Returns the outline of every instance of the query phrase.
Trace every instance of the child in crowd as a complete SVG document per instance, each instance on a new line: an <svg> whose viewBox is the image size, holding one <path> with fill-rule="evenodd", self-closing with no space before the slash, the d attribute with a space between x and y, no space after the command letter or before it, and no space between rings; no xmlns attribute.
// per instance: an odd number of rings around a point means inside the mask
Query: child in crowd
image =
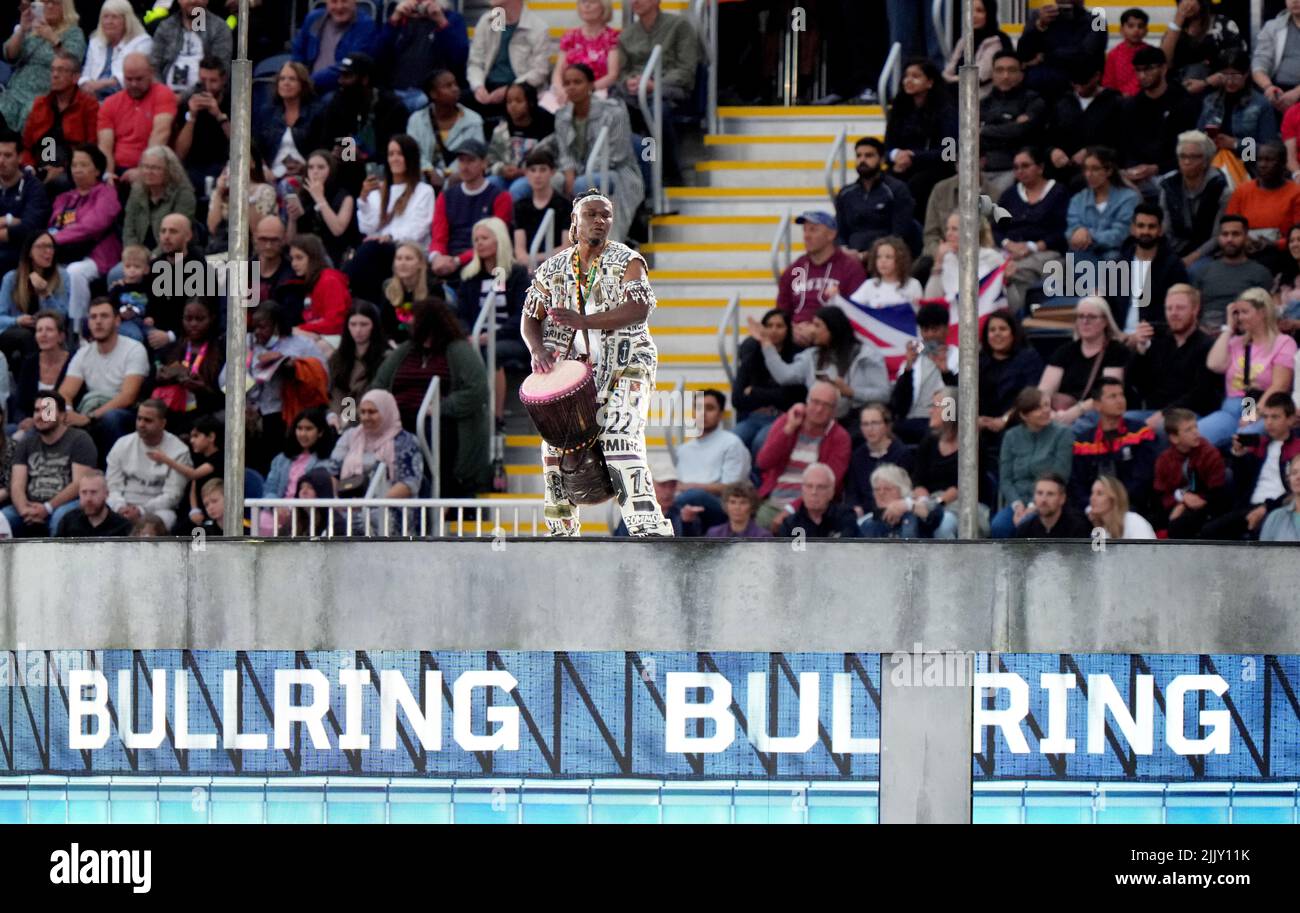
<svg viewBox="0 0 1300 913"><path fill-rule="evenodd" d="M120 334L144 343L146 331L144 320L149 298L150 278L150 261L149 250L142 245L128 245L123 249L122 260L123 278L114 283L109 291L109 296L118 310L121 319Z"/></svg>

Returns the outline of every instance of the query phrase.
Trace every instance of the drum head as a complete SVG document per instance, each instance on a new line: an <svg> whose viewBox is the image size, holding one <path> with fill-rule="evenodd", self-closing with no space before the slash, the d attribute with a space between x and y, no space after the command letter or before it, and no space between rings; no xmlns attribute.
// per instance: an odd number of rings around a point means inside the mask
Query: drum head
<svg viewBox="0 0 1300 913"><path fill-rule="evenodd" d="M551 371L545 374L535 372L526 377L520 387L521 400L542 400L566 393L582 385L591 372L591 367L584 362L568 359L557 361Z"/></svg>

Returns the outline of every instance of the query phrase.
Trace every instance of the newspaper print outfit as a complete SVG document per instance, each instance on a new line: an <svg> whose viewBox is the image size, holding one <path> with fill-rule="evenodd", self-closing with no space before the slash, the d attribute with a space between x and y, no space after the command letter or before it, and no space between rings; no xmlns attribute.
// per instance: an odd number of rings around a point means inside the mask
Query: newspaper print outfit
<svg viewBox="0 0 1300 913"><path fill-rule="evenodd" d="M538 268L526 298L524 312L543 321L543 342L552 355L569 351L571 359L587 355L594 370L601 432L597 439L603 453L622 516L630 536L673 536L672 527L660 511L647 461L644 431L657 368L657 349L649 333L647 321L610 331L588 330L594 352L585 353L584 332L545 319L548 307L578 308L578 286L573 267L572 247L549 258ZM598 272L586 299L586 313L595 314L618 308L626 298L647 303L652 312L656 302L648 280L649 270L642 256L625 245L610 240L600 258ZM551 536L579 536L578 508L568 494L559 469L561 454L543 441L544 514ZM624 276L631 261L640 261L645 278L625 284Z"/></svg>

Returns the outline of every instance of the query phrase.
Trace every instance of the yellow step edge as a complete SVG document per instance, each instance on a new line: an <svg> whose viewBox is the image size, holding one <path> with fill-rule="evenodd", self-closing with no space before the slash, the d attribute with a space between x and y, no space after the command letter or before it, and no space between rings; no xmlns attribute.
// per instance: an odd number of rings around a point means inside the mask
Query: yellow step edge
<svg viewBox="0 0 1300 913"><path fill-rule="evenodd" d="M653 281L749 281L754 282L773 281L771 270L655 270L653 274Z"/></svg>
<svg viewBox="0 0 1300 913"><path fill-rule="evenodd" d="M788 118L792 119L811 118L877 118L885 116L881 105L816 106L806 105L804 106L719 106L718 111L719 118Z"/></svg>
<svg viewBox="0 0 1300 913"><path fill-rule="evenodd" d="M689 354L659 353L658 360L660 364L690 365L705 366L721 365L716 352L708 355Z"/></svg>
<svg viewBox="0 0 1300 913"><path fill-rule="evenodd" d="M640 249L643 253L669 253L718 252L722 253L761 252L770 251L771 243L758 242L656 242L642 245ZM796 243L796 249L802 249L802 244Z"/></svg>
<svg viewBox="0 0 1300 913"><path fill-rule="evenodd" d="M704 138L704 146L715 146L769 144L792 144L796 143L823 144L834 142L836 136L828 135L750 134L707 134Z"/></svg>
<svg viewBox="0 0 1300 913"><path fill-rule="evenodd" d="M778 216L758 215L740 215L722 216L700 215L667 215L651 217L651 226L724 225L751 224L775 224L780 221Z"/></svg>
<svg viewBox="0 0 1300 913"><path fill-rule="evenodd" d="M699 172L728 171L803 170L823 170L825 166L825 161L809 160L771 160L759 161L737 160L707 160L695 162L695 170Z"/></svg>
<svg viewBox="0 0 1300 913"><path fill-rule="evenodd" d="M746 187L742 188L720 187L670 187L665 189L668 197L681 199L702 198L790 197L803 198L827 198L826 188L780 187Z"/></svg>
<svg viewBox="0 0 1300 913"><path fill-rule="evenodd" d="M542 474L540 463L530 463L528 464L505 464L505 469L508 476L538 475Z"/></svg>
<svg viewBox="0 0 1300 913"><path fill-rule="evenodd" d="M699 325L701 326L655 326L652 330L654 336L672 335L677 336L704 335L715 335L717 331L717 326Z"/></svg>
<svg viewBox="0 0 1300 913"><path fill-rule="evenodd" d="M1010 37L1023 35L1025 28L1025 23L1001 23L1001 29ZM1149 24L1148 37L1162 35L1168 30L1167 24L1154 22ZM1121 24L1117 22L1107 22L1108 33L1114 35L1121 33ZM1155 2L1146 2L1138 5L1143 6L1176 6L1174 2L1165 3Z"/></svg>

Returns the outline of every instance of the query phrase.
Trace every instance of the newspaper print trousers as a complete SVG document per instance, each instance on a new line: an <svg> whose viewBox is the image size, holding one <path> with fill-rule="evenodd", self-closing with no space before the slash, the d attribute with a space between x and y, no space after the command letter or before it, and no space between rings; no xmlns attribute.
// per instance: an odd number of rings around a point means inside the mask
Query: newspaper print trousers
<svg viewBox="0 0 1300 913"><path fill-rule="evenodd" d="M673 536L672 524L664 517L655 496L653 481L648 464L644 431L649 407L650 391L654 389L654 371L634 363L624 368L598 413L603 430L598 437L623 519L630 536ZM544 516L551 536L578 537L580 533L578 506L570 498L560 471L560 453L543 441L542 456L544 479Z"/></svg>

